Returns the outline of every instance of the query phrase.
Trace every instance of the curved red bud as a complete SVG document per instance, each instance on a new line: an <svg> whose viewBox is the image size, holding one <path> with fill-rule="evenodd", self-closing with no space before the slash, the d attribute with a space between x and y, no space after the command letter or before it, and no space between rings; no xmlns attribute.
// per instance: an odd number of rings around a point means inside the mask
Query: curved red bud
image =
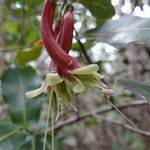
<svg viewBox="0 0 150 150"><path fill-rule="evenodd" d="M68 12L65 12L63 16L61 25L61 29L58 35L57 40L59 44L66 53L69 53L69 51L71 48L72 44L73 34L74 26L73 15L71 11L66 11Z"/></svg>
<svg viewBox="0 0 150 150"><path fill-rule="evenodd" d="M58 21L54 29L54 36L56 39L59 34L61 29L61 21Z"/></svg>
<svg viewBox="0 0 150 150"><path fill-rule="evenodd" d="M79 62L75 59L64 52L63 50L58 44L55 40L53 34L52 30L53 19L55 8L55 1L47 0L45 2L45 4L42 13L41 33L43 40L43 42L45 46L48 53L56 65L62 70L71 70L77 68L81 66Z"/></svg>

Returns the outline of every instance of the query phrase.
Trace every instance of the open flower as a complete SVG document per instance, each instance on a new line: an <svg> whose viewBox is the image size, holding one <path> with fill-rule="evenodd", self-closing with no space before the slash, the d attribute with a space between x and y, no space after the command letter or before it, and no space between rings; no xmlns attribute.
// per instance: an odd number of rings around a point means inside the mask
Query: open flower
<svg viewBox="0 0 150 150"><path fill-rule="evenodd" d="M72 70L71 72L70 70L70 74L72 74L72 78L71 79L63 78L56 73L51 73L47 74L45 82L44 82L40 88L26 93L26 97L28 98L32 98L39 95L44 92L48 92L49 89L53 89L52 98L52 102L51 107L59 112L57 116L59 116L60 109L65 107L67 106L71 106L76 112L77 110L71 103L71 101L75 95L84 91L92 87L98 88L102 91L106 90L106 89L101 81L101 79L104 77L98 73L97 74L98 69L98 65L94 64L87 66ZM109 93L113 92L109 89L107 89L109 92Z"/></svg>

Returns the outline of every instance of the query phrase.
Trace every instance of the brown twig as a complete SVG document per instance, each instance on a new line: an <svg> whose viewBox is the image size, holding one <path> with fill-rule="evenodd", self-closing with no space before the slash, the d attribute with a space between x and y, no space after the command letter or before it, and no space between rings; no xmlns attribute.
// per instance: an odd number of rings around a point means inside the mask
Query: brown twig
<svg viewBox="0 0 150 150"><path fill-rule="evenodd" d="M102 119L111 123L111 124L115 124L122 127L134 132L144 136L150 137L150 132L146 131L142 131L138 132L140 131L127 124L119 123L121 122L111 120L107 120L103 118Z"/></svg>
<svg viewBox="0 0 150 150"><path fill-rule="evenodd" d="M83 115L76 117L78 116L75 116L71 118L66 120L67 121L61 122L59 123L54 126L54 130L58 130L62 128L67 125L71 125L72 124L80 121L90 117L93 117L93 114L91 112L87 112L89 113L86 113ZM150 104L144 101L137 101L135 102L134 102L122 105L123 106L116 106L121 110L132 107L132 108L135 107L136 107L148 105ZM146 136L150 137L150 132L142 131L140 132L132 127L126 124L124 124L117 122L112 122L114 123L130 130L131 131L135 132L144 136ZM109 106L107 106L107 107L99 109L96 112L95 110L95 114L99 115L107 113L114 110L114 108ZM52 129L50 128L49 127L48 132L51 132Z"/></svg>
<svg viewBox="0 0 150 150"><path fill-rule="evenodd" d="M86 52L86 50L83 44L78 37L78 31L77 33L76 29L74 29L76 34L75 38L77 41L81 49L84 56L89 64L92 64L92 61Z"/></svg>

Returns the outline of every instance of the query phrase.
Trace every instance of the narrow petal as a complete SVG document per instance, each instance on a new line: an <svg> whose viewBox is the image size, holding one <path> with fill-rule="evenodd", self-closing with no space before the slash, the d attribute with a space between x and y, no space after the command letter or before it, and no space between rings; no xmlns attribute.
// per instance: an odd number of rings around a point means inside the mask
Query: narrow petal
<svg viewBox="0 0 150 150"><path fill-rule="evenodd" d="M83 92L85 88L81 81L76 77L75 78L76 82L74 86L73 87L73 92L78 93L82 92L82 90Z"/></svg>
<svg viewBox="0 0 150 150"><path fill-rule="evenodd" d="M31 98L35 97L39 95L46 90L47 86L46 82L45 84L44 82L41 87L37 89L26 93L25 95L27 98Z"/></svg>
<svg viewBox="0 0 150 150"><path fill-rule="evenodd" d="M109 95L114 94L114 91L110 89L102 89L101 92L107 94L111 94Z"/></svg>
<svg viewBox="0 0 150 150"><path fill-rule="evenodd" d="M81 79L79 79L76 77L73 78L75 79L70 82L69 80L65 79L66 86L70 88L74 93L79 93L83 91L84 91L85 87L84 86L80 80Z"/></svg>
<svg viewBox="0 0 150 150"><path fill-rule="evenodd" d="M73 71L69 71L73 74L90 74L94 72L97 72L99 68L97 64L92 64L87 66L86 66L72 70Z"/></svg>
<svg viewBox="0 0 150 150"><path fill-rule="evenodd" d="M96 72L94 72L93 75L96 79L103 79L104 77L104 75L102 75Z"/></svg>

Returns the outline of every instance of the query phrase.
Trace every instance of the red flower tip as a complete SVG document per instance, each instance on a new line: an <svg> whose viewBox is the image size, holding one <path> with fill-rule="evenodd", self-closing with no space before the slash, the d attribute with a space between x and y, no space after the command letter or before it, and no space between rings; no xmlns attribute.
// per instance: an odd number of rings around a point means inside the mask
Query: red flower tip
<svg viewBox="0 0 150 150"><path fill-rule="evenodd" d="M57 66L60 70L63 70L63 72L67 72L68 70L72 70L77 68L81 66L79 62L74 58L70 56L66 53L67 52L69 52L70 46L71 48L70 43L72 43L73 31L73 23L72 21L68 21L67 24L69 24L71 27L71 33L69 33L70 40L68 45L66 46L67 41L66 39L61 41L61 36L59 37L58 35L58 42L55 39L53 29L53 21L54 13L56 5L55 1L46 0L43 8L42 15L41 32L42 37L44 45L49 55L53 61ZM63 18L64 18L63 21L67 19L65 18L71 17L70 13L66 13ZM62 28L61 30L66 32L65 26L64 27L62 22ZM64 33L60 31L60 35L67 37ZM61 43L60 45L58 44L60 42ZM65 51L63 50L66 50L66 52ZM67 26L69 25L66 25Z"/></svg>

